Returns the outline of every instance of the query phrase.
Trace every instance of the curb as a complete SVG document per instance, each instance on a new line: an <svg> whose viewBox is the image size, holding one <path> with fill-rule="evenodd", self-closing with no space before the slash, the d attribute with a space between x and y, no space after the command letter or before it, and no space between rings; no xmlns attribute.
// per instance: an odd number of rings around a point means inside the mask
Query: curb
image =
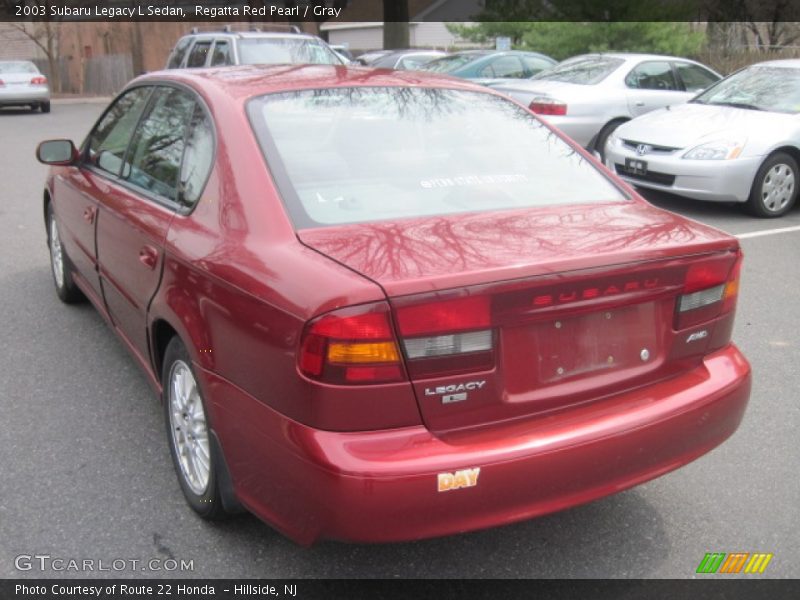
<svg viewBox="0 0 800 600"><path fill-rule="evenodd" d="M112 96L87 96L85 97L61 97L63 98L55 97L51 98L51 103L56 104L84 104L88 103L97 104L108 104L112 100Z"/></svg>

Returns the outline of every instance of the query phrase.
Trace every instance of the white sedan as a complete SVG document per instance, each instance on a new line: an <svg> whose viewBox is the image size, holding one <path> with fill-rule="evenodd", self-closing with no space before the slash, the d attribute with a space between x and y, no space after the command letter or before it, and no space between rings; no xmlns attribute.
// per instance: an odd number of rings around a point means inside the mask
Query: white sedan
<svg viewBox="0 0 800 600"><path fill-rule="evenodd" d="M605 151L605 164L629 182L638 186L666 191L693 199L747 203L750 212L759 217L778 217L787 213L795 202L798 190L800 151L800 59L761 62L736 72L686 104L650 113L618 128L608 140Z"/></svg>
<svg viewBox="0 0 800 600"><path fill-rule="evenodd" d="M676 57L646 54L606 53L582 55L569 59L527 80L490 85L494 89L510 96L525 105L587 149L602 153L608 136L622 123L656 109L685 102L721 79L720 75L700 63Z"/></svg>
<svg viewBox="0 0 800 600"><path fill-rule="evenodd" d="M0 61L0 107L9 106L28 106L33 110L39 109L45 113L50 112L50 91L47 80L33 63L29 61Z"/></svg>

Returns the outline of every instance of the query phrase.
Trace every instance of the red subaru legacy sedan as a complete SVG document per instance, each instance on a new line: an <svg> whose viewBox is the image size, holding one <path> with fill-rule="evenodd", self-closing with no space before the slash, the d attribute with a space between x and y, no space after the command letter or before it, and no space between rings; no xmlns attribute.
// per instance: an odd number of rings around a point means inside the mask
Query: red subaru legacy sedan
<svg viewBox="0 0 800 600"><path fill-rule="evenodd" d="M666 473L708 452L736 431L750 395L750 365L731 341L742 256L736 238L653 207L573 143L513 101L483 87L440 76L345 67L293 65L152 73L134 81L110 104L79 149L66 139L43 142L38 159L53 166L44 191L44 214L56 293L66 303L88 298L118 334L163 400L168 440L181 488L192 508L205 519L245 508L302 544L325 538L380 542L437 536L520 521L606 496Z"/></svg>

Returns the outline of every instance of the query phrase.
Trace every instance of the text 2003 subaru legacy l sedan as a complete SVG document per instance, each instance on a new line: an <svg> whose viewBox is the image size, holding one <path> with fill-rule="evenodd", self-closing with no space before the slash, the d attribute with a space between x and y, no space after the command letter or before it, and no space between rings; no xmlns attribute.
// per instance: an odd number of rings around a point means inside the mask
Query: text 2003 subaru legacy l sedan
<svg viewBox="0 0 800 600"><path fill-rule="evenodd" d="M97 123L79 151L65 140L42 143L39 159L54 165L43 196L56 290L67 303L86 295L108 320L162 395L170 444L181 487L195 512L214 519L242 505L302 544L325 538L389 542L441 535L518 521L590 501L657 477L708 452L733 433L742 418L750 391L750 368L731 340L741 258L736 239L653 207L523 107L483 87L433 75L327 66L254 67L154 73L131 82Z"/></svg>

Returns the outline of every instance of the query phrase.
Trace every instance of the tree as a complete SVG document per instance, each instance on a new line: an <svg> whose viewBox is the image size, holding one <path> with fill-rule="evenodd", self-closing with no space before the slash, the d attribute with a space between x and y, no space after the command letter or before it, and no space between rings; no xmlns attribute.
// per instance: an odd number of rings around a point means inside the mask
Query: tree
<svg viewBox="0 0 800 600"><path fill-rule="evenodd" d="M800 6L793 0L703 0L703 19L709 21L709 41L715 48L731 46L730 37L735 38L737 33L731 22L739 22L751 35L756 47L774 50L782 46L792 44L800 40L800 28L797 23L800 18ZM725 39L726 33L729 39Z"/></svg>
<svg viewBox="0 0 800 600"><path fill-rule="evenodd" d="M510 36L516 48L540 52L559 60L587 52L620 51L658 53L685 56L695 56L701 49L705 39L704 33L695 31L688 22L632 22L626 21L604 22L547 22L484 22L473 25L453 25L447 26L452 32L475 42L489 42L498 36Z"/></svg>
<svg viewBox="0 0 800 600"><path fill-rule="evenodd" d="M48 63L50 86L53 91L61 91L60 69L57 60L57 39L58 33L56 25L50 19L31 23L17 22L10 22L11 27L21 33L37 45L45 55ZM43 7L48 15L50 14L50 5L53 3L48 0L33 0L28 4L39 7Z"/></svg>
<svg viewBox="0 0 800 600"><path fill-rule="evenodd" d="M383 19L384 23L383 32L383 47L389 49L409 48L409 11L408 0L383 0Z"/></svg>
<svg viewBox="0 0 800 600"><path fill-rule="evenodd" d="M699 4L706 1L713 2L732 1L730 0L663 0L659 2L643 2L639 0L605 0L601 3L594 0L571 0L567 2L552 0L486 0L482 11L473 17L474 20L483 22L494 21L498 22L515 21L546 21L577 22L600 21L610 22L629 21L686 21L697 20L697 15L701 13ZM789 2L793 0L770 0L781 2ZM731 0L735 2L744 0Z"/></svg>

